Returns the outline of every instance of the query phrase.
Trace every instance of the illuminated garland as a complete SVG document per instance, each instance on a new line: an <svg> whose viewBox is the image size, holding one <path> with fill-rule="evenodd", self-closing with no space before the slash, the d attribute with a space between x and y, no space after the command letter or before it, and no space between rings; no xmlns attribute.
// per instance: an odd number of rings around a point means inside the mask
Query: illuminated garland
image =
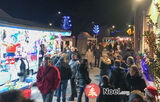
<svg viewBox="0 0 160 102"><path fill-rule="evenodd" d="M148 69L149 67L146 63L145 59L141 60L141 61L143 72L145 76L148 81L153 81L153 77L152 74L150 74Z"/></svg>

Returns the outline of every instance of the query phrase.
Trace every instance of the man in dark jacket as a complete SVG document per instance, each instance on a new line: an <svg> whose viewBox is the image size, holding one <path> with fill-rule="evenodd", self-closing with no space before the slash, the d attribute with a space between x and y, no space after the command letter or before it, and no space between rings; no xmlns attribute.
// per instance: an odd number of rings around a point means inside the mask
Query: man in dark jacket
<svg viewBox="0 0 160 102"><path fill-rule="evenodd" d="M110 93L106 93L103 91L109 89L113 89L110 85L109 80L107 75L103 75L102 78L102 84L100 86L100 91L101 89L100 94L97 99L97 102L116 102L115 99L116 98L115 95L110 94L112 95L108 94ZM105 94L104 95L104 93L105 93Z"/></svg>
<svg viewBox="0 0 160 102"><path fill-rule="evenodd" d="M88 67L88 63L87 59L83 59L81 62L80 66L78 67L77 80L78 78L79 87L79 91L78 102L83 102L81 101L83 93L87 84L88 84L92 81L91 80L89 77ZM88 102L89 100L87 96L85 94L85 102Z"/></svg>
<svg viewBox="0 0 160 102"><path fill-rule="evenodd" d="M75 76L77 72L77 69L79 65L79 61L77 60L77 56L78 55L74 54L73 53L72 58L69 62L70 67L72 71L72 76L70 80L71 86L71 95L68 100L69 101L74 101L74 97L77 97L76 85L75 80Z"/></svg>
<svg viewBox="0 0 160 102"><path fill-rule="evenodd" d="M60 74L58 68L55 68L57 67L51 65L51 60L49 56L48 58L47 54L45 57L44 55L43 62L43 66L40 66L40 67L37 74L37 86L41 93L43 97L43 102L52 102L53 94L53 93L58 87L60 83L61 77L60 79Z"/></svg>
<svg viewBox="0 0 160 102"><path fill-rule="evenodd" d="M121 65L121 61L119 60L115 60L114 65L115 68L113 69L111 73L111 77L110 81L112 86L113 86L114 89L116 89L120 88L120 91L125 91L126 90L125 77L126 74L124 69L120 67ZM121 102L123 100L123 96L116 96L116 99L118 99L114 102Z"/></svg>
<svg viewBox="0 0 160 102"><path fill-rule="evenodd" d="M68 59L67 54L63 54L62 56L57 63L56 66L59 70L60 71L61 81L59 86L57 90L57 102L60 102L61 93L62 91L63 102L66 102L66 92L68 81L71 77L72 75L71 69L68 63Z"/></svg>
<svg viewBox="0 0 160 102"><path fill-rule="evenodd" d="M98 47L94 50L95 62L95 67L99 67L100 59L100 58L102 54L102 53L99 48L99 46L96 46Z"/></svg>

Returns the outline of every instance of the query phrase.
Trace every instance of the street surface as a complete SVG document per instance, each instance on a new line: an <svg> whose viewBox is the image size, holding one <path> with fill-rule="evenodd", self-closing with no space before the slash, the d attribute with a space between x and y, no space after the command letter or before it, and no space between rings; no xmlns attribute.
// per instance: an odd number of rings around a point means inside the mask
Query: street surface
<svg viewBox="0 0 160 102"><path fill-rule="evenodd" d="M100 72L99 68L95 68L94 66L94 68L89 70L90 77L92 80L91 84L92 83L96 83L98 86L99 80L99 70ZM30 90L32 90L31 99L34 99L35 101L36 102L43 102L42 97L39 91L36 87L34 87ZM67 98L70 96L71 90L70 85L70 81L68 81L67 92ZM89 99L89 102L96 102L96 99ZM56 102L56 96L53 96L53 101L51 102ZM85 98L84 100L85 96L84 95L86 94L83 94L82 101L83 102L84 102ZM72 102L77 102L77 98L79 97L76 97L74 101L69 101ZM78 93L78 89L77 87L77 91ZM65 101L68 102L67 100Z"/></svg>

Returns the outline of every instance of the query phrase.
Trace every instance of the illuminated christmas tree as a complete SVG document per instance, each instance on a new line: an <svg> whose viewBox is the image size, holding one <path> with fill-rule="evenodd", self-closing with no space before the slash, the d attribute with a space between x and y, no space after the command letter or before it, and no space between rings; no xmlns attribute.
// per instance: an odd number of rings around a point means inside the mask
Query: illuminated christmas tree
<svg viewBox="0 0 160 102"><path fill-rule="evenodd" d="M148 67L147 68L150 74L152 74L154 78L154 80L153 80L155 85L159 92L160 88L160 83L159 85L160 81L160 43L158 43L156 42L156 38L160 39L158 38L160 37L156 37L154 32L147 31L144 33L145 41L148 45L149 47L149 51L146 50L145 53L147 54L147 58L150 59L145 62Z"/></svg>
<svg viewBox="0 0 160 102"><path fill-rule="evenodd" d="M93 29L93 32L97 35L98 34L100 30L99 29L99 25L95 25Z"/></svg>
<svg viewBox="0 0 160 102"><path fill-rule="evenodd" d="M64 17L63 24L62 28L65 30L67 30L71 29L71 25L72 27L71 22L71 21L69 16L64 16L63 19Z"/></svg>

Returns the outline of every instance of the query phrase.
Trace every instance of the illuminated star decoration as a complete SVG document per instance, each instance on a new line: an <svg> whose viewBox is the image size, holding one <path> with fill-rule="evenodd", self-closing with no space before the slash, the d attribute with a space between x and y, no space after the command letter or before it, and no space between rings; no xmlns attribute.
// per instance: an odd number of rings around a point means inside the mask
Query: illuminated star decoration
<svg viewBox="0 0 160 102"><path fill-rule="evenodd" d="M65 30L67 30L71 29L71 25L72 27L71 23L70 16L64 16L63 19L64 17L63 24L62 28Z"/></svg>
<svg viewBox="0 0 160 102"><path fill-rule="evenodd" d="M93 29L93 32L97 35L98 34L100 30L99 29L99 25L95 25Z"/></svg>

